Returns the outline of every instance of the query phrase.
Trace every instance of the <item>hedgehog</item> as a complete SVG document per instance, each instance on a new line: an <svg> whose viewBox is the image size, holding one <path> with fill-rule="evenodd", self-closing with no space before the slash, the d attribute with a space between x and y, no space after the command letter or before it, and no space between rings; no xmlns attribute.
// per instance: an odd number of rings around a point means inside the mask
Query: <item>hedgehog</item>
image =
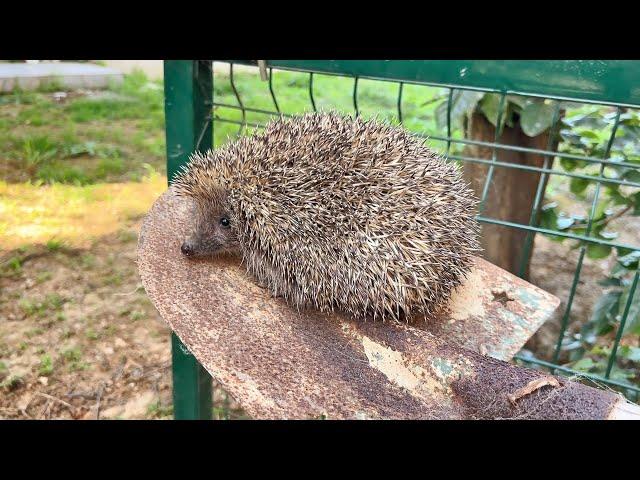
<svg viewBox="0 0 640 480"><path fill-rule="evenodd" d="M312 307L324 312L338 310L356 318L390 319L397 320L432 315L447 301L453 289L463 281L479 248L479 229L475 216L477 201L469 185L464 182L458 165L448 162L426 146L424 139L388 122L339 114L332 111L277 118L269 122L262 132L240 138L214 150L193 154L188 162L178 173L173 184L177 195L192 198L194 207L193 232L181 245L181 253L189 257L206 257L225 253L239 255L248 272L274 296L283 298L298 309Z"/></svg>

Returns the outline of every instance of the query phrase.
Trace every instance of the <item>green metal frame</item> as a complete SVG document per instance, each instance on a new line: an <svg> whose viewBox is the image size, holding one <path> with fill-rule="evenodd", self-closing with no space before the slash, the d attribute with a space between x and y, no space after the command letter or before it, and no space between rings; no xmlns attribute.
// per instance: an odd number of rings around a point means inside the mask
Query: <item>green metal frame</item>
<svg viewBox="0 0 640 480"><path fill-rule="evenodd" d="M640 184L606 176L603 171L607 165L625 166L637 169L639 165L610 160L609 155L623 108L640 106L640 61L485 61L473 60L415 61L267 60L268 75L264 96L270 96L274 106L273 111L251 106L242 96L234 80L234 64L256 65L256 61L229 61L229 80L237 104L216 102L212 95L211 61L165 61L168 174L170 179L192 150L211 147L212 123L223 122L239 125L238 135L248 128L261 128L265 124L248 121L248 114L287 115L298 112L282 112L272 83L274 71L283 70L302 72L308 75L309 106L315 111L314 75L320 74L353 78L353 111L358 115L358 87L360 78L398 83L397 114L398 122L403 123L402 99L404 84L418 84L448 89L446 136L437 132L427 132L430 140L444 142L448 159L489 165L481 200L484 205L495 168L512 168L541 173L529 224L519 224L485 216L481 209L478 221L528 231L523 250L528 251L532 246L535 233L543 233L587 242L581 246L573 282L567 301L553 363L538 359L516 356L520 361L546 368L553 372L569 373L621 388L638 396L640 387L631 387L609 378L620 342L620 333L615 339L606 375L598 376L575 371L557 364L563 336L568 327L570 310L579 281L587 244L597 244L640 251L640 245L629 245L590 235L601 185L618 184L640 188ZM605 155L600 158L551 151L551 143L543 150L500 144L498 131L493 142L482 142L452 137L451 118L452 99L455 90L475 90L500 94L499 118L503 111L507 95L533 96L552 100L555 104L554 119L558 118L561 102L565 100L616 107L614 126ZM545 180L551 175L583 179L595 183L596 189L586 230L583 235L541 228L535 223L544 195ZM202 375L197 374L197 362L183 358L174 346L174 386L176 402L176 418L209 418L202 403ZM558 157L588 162L599 165L599 176L593 176L551 168L551 160ZM507 163L499 161L500 153L509 150L544 155L545 161L542 167ZM477 145L491 148L493 152L491 160L460 155L451 150L453 145ZM636 271L619 330L623 328L638 282ZM224 110L240 112L239 119L223 115Z"/></svg>
<svg viewBox="0 0 640 480"><path fill-rule="evenodd" d="M213 132L209 114L212 101L212 79L211 62L201 61L164 61L167 168L169 183L173 179L180 166L188 161L188 155L197 150L205 150L212 147ZM212 390L211 377L182 343L176 335L172 332L172 362L174 406L174 418L179 419L212 419Z"/></svg>
<svg viewBox="0 0 640 480"><path fill-rule="evenodd" d="M561 99L578 99L582 102L593 102L601 104L613 104L632 107L640 104L640 61L584 61L476 60L390 61L368 60L267 60L267 66L278 69L327 74L437 86L476 89L493 92L518 93L548 98L553 97ZM234 60L230 63L256 65L255 61Z"/></svg>

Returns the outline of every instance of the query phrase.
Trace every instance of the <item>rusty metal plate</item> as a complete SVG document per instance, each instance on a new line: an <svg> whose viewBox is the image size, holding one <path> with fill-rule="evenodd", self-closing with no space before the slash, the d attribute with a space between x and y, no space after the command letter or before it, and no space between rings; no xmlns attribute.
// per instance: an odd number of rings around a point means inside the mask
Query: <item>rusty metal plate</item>
<svg viewBox="0 0 640 480"><path fill-rule="evenodd" d="M187 230L188 201L175 197L170 189L154 204L142 227L138 249L139 270L146 290L161 315L201 363L253 417L262 418L492 418L606 418L619 397L556 377L552 383L543 372L520 368L479 353L489 353L500 358L509 358L559 304L556 298L480 260L469 281L452 298L448 314L426 325L352 321L339 315L322 314L314 310L295 311L280 298L272 298L266 290L255 284L236 259L199 260L185 259L178 249ZM471 350L454 345L460 343Z"/></svg>
<svg viewBox="0 0 640 480"><path fill-rule="evenodd" d="M560 300L551 294L480 258L476 258L476 268L470 272L465 282L453 292L444 314L427 322L426 328L437 336L474 351L502 360L510 360L560 305Z"/></svg>

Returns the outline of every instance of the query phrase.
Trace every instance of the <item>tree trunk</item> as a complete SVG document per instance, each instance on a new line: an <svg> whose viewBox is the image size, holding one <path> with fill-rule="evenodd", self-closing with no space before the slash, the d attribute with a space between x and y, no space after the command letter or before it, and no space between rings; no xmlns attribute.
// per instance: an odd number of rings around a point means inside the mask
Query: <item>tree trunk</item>
<svg viewBox="0 0 640 480"><path fill-rule="evenodd" d="M541 173L533 171L495 166L482 214L484 217L528 225L530 218ZM520 269L527 231L498 225L482 223L482 239L483 257L492 263L516 275L520 274ZM547 150L549 143L549 130L536 137L528 137L517 124L514 128L505 125L498 143L543 150ZM468 126L467 139L493 143L495 139L495 128L482 113L473 113ZM465 179L470 182L477 197L481 198L486 178L490 165L465 161L463 168ZM544 156L535 154L497 149L497 161L516 164L543 167L544 163ZM494 149L489 147L470 145L465 149L464 155L470 157L491 160ZM529 265L533 248L528 251L523 278L527 279L529 275ZM550 151L556 151L557 140L553 140ZM554 159L549 159L550 168ZM546 187L547 176L542 187Z"/></svg>

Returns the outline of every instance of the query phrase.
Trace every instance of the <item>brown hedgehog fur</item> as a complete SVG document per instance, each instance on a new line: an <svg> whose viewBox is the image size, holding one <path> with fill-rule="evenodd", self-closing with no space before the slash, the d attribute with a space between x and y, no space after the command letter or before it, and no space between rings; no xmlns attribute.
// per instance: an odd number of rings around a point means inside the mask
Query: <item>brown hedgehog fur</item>
<svg viewBox="0 0 640 480"><path fill-rule="evenodd" d="M364 120L334 113L315 113L291 118L280 117L267 125L262 133L240 139L203 155L196 153L174 182L177 194L193 197L201 208L222 203L229 216L246 267L263 285L298 308L310 306L326 311L336 308L358 318L398 319L431 314L446 300L470 268L473 254L479 251L478 226L475 217L477 203L472 191L462 180L458 166L447 162L425 146L423 140L401 128L373 120Z"/></svg>

